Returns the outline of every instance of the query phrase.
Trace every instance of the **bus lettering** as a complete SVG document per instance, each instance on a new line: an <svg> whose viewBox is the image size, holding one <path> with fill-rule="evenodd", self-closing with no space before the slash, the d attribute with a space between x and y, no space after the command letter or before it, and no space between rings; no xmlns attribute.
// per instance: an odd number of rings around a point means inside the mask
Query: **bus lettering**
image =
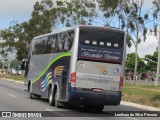
<svg viewBox="0 0 160 120"><path fill-rule="evenodd" d="M104 57L100 54L99 53L95 54L91 54L88 52L84 52L80 55L84 57L99 58L100 58Z"/></svg>
<svg viewBox="0 0 160 120"><path fill-rule="evenodd" d="M118 60L119 60L119 57L108 55L110 54L106 54L103 56L107 59Z"/></svg>

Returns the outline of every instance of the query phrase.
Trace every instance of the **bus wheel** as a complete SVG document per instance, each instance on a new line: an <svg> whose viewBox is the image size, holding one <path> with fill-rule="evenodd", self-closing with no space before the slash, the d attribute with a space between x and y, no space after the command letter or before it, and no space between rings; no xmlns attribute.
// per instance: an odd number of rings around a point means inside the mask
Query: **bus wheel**
<svg viewBox="0 0 160 120"><path fill-rule="evenodd" d="M57 89L55 92L55 97L54 95L55 101L55 107L58 108L60 107L59 102L59 93Z"/></svg>
<svg viewBox="0 0 160 120"><path fill-rule="evenodd" d="M33 97L33 93L31 91L31 85L29 85L29 90L28 88L29 92L28 90L29 94L29 98L31 99L35 98Z"/></svg>
<svg viewBox="0 0 160 120"><path fill-rule="evenodd" d="M54 105L53 93L52 86L49 90L49 105L52 106Z"/></svg>
<svg viewBox="0 0 160 120"><path fill-rule="evenodd" d="M95 107L95 109L98 113L99 112L103 111L104 107L104 105L99 105Z"/></svg>
<svg viewBox="0 0 160 120"><path fill-rule="evenodd" d="M104 105L96 105L98 106L92 105L84 105L84 108L87 110L92 110L90 111L95 110L93 111L99 112L103 111Z"/></svg>

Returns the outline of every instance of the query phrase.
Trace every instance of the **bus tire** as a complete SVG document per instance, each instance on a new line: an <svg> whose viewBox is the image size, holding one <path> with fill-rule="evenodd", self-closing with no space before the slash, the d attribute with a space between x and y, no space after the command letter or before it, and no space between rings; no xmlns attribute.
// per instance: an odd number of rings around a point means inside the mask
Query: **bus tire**
<svg viewBox="0 0 160 120"><path fill-rule="evenodd" d="M49 100L49 105L52 106L53 106L55 102L53 97L53 93L52 86L49 90L48 98Z"/></svg>
<svg viewBox="0 0 160 120"><path fill-rule="evenodd" d="M95 106L95 111L98 112L102 112L104 108L104 105L97 105L99 106Z"/></svg>
<svg viewBox="0 0 160 120"><path fill-rule="evenodd" d="M33 94L31 91L31 86L30 84L28 89L29 95L30 100L31 99L34 99Z"/></svg>
<svg viewBox="0 0 160 120"><path fill-rule="evenodd" d="M98 106L92 105L84 105L84 108L88 110L92 110L91 111L93 110L97 112L102 112L104 108L104 105L96 105Z"/></svg>
<svg viewBox="0 0 160 120"><path fill-rule="evenodd" d="M54 98L55 100L54 99L55 103L55 107L58 108L60 107L59 98L59 93L57 89L55 92Z"/></svg>

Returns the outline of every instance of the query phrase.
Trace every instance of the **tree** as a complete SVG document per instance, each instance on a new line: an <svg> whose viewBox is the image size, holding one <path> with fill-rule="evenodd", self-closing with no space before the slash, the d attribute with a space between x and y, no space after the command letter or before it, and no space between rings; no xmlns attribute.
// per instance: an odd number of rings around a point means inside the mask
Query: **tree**
<svg viewBox="0 0 160 120"><path fill-rule="evenodd" d="M99 8L101 12L100 11L97 16L103 23L104 21L105 26L114 26L114 24L116 28L118 26L113 23L116 22L117 22L117 17L116 19L117 15L117 10L119 2L121 2L121 0L97 0ZM103 15L102 17L101 14L100 14L102 11ZM104 19L103 16L105 17Z"/></svg>
<svg viewBox="0 0 160 120"><path fill-rule="evenodd" d="M22 62L17 60L17 59L13 59L15 60L12 60L11 65L10 64L11 68L16 67L16 65L20 65L21 63Z"/></svg>
<svg viewBox="0 0 160 120"><path fill-rule="evenodd" d="M4 45L4 48L5 52L9 52L17 54L17 58L21 60L21 58L22 60L25 55L26 57L27 52L26 43L27 41L25 39L25 34L23 31L22 33L23 27L16 22L13 22L13 25L12 25L7 29L1 31L1 36L5 41L3 45Z"/></svg>
<svg viewBox="0 0 160 120"><path fill-rule="evenodd" d="M56 24L60 22L64 25L69 26L77 24L91 24L92 19L94 15L95 6L96 5L89 0L84 1L80 0L62 1L57 0L55 3L57 4L53 4L52 0L43 0L40 2L36 2L34 6L34 10L33 10L31 19L27 22L24 22L20 24L19 23L14 21L11 26L7 29L3 30L2 31L0 36L5 40L5 43L3 43L3 48L7 51L13 52L16 53L18 61L19 60L21 60L27 57L30 41L36 36L48 33L52 31L55 26L56 28Z"/></svg>
<svg viewBox="0 0 160 120"><path fill-rule="evenodd" d="M156 23L154 28L156 28L156 29L154 29L154 33L156 33L155 36L157 36L157 26L159 25L160 22L159 18L160 18L160 0L154 0L153 3L155 7L155 11L154 14L153 14L154 18L157 20L157 23ZM160 70L160 28L159 28L159 40L158 40L158 62L157 62L157 73L156 73L156 81L155 81L155 86L157 86L158 85L158 80L159 80L159 70Z"/></svg>
<svg viewBox="0 0 160 120"><path fill-rule="evenodd" d="M155 51L153 55L145 55L144 61L145 59L146 62L146 69L150 71L156 71L157 61L158 56L158 52L156 50L156 53Z"/></svg>
<svg viewBox="0 0 160 120"><path fill-rule="evenodd" d="M134 70L135 66L135 54L133 53L129 53L131 54L127 54L126 64L126 68L129 69ZM138 64L137 69L138 67L138 72L145 72L146 70L146 68L145 70L146 66L143 60L144 59L142 59L138 57Z"/></svg>
<svg viewBox="0 0 160 120"><path fill-rule="evenodd" d="M61 23L65 25L66 26L71 26L81 24L87 25L85 24L91 25L92 23L92 18L96 16L95 12L96 13L95 9L96 9L95 1L93 0L75 0L65 1L67 0L59 1L57 0L56 3L56 4L59 18L61 22Z"/></svg>
<svg viewBox="0 0 160 120"><path fill-rule="evenodd" d="M109 18L115 19L113 18L116 17L117 17L119 22L119 25L117 22L117 26L121 27L120 28L125 30L128 34L128 39L126 40L131 40L133 44L135 47L135 61L134 76L134 80L135 78L137 73L138 53L138 47L139 43L143 40L144 41L146 40L146 36L149 29L148 24L149 23L154 21L154 16L151 18L154 11L151 12L151 10L153 9L144 11L143 9L144 5L144 0L117 0L110 2L113 5L109 5L109 2L104 0L99 0L100 2L100 6L104 12L105 13L104 15L106 19ZM130 41L127 42L131 43ZM107 4L102 4L105 3Z"/></svg>
<svg viewBox="0 0 160 120"><path fill-rule="evenodd" d="M12 22L11 26L7 29L1 31L1 35L0 35L5 41L5 43L3 43L3 48L7 51L13 52L17 55L17 59L20 60L27 58L28 51L31 40L36 36L47 33L51 32L52 28L55 24L56 17L55 12L56 12L53 7L53 3L52 0L42 0L42 2L41 3L37 2L35 3L33 12L32 13L32 17L28 22L24 22L20 24L18 22L14 21Z"/></svg>

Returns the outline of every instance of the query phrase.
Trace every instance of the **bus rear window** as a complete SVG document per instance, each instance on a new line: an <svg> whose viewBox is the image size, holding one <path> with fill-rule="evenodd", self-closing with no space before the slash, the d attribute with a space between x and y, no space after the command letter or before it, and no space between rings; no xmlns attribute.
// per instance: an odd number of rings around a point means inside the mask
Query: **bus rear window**
<svg viewBox="0 0 160 120"><path fill-rule="evenodd" d="M80 32L79 39L81 45L96 47L106 48L117 49L121 49L123 47L124 43L124 32L116 30L109 29L105 28L107 29L98 29L91 27L92 28L83 27L85 28L80 28Z"/></svg>

